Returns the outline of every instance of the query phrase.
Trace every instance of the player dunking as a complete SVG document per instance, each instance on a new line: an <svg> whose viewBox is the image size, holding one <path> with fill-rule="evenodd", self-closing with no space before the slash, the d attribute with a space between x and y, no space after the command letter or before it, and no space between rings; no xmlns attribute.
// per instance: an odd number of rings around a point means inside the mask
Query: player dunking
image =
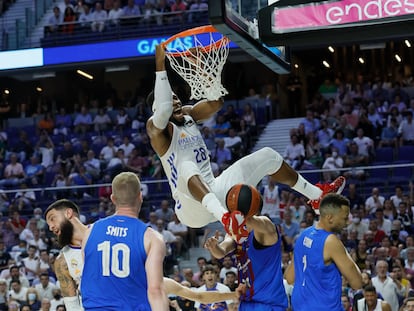
<svg viewBox="0 0 414 311"><path fill-rule="evenodd" d="M181 222L190 227L198 228L218 220L222 222L226 230L236 241L241 242L245 239L248 233L244 230L245 222L240 212L236 211L229 213L225 206L225 197L227 192L234 184L243 183L256 186L264 176L269 175L271 179L278 183L283 183L307 197L314 210L318 208L321 197L330 192L340 193L345 185L345 177L340 177L330 184L320 185L315 186L306 180L286 163L278 152L270 148L266 147L237 161L215 178L212 173L208 151L196 123L209 118L222 108L223 102L221 98L201 101L192 106L184 106L170 87L165 66L165 51L163 46L159 45L156 49L155 61L156 65L156 79L153 95L148 96L147 100L153 107L154 114L147 122L147 131L153 148L160 158L170 186L175 203L175 211Z"/></svg>

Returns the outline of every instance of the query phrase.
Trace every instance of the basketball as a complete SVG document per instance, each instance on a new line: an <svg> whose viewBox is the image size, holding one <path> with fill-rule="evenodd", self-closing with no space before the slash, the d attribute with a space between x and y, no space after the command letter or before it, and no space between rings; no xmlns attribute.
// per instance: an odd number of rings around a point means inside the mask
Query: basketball
<svg viewBox="0 0 414 311"><path fill-rule="evenodd" d="M261 212L262 204L262 199L260 194L256 188L252 186L245 184L236 184L227 192L226 199L226 203L227 207L230 212L237 210L243 213L243 215L248 218Z"/></svg>

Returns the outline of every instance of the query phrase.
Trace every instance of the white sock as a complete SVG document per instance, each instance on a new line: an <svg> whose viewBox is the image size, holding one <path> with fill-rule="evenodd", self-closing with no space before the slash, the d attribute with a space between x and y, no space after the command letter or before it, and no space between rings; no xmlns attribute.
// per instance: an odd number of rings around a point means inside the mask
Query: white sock
<svg viewBox="0 0 414 311"><path fill-rule="evenodd" d="M203 207L204 207L211 213L215 216L215 218L221 221L222 219L223 214L227 213L228 211L222 205L214 193L211 192L209 193L203 197L202 202L201 202Z"/></svg>
<svg viewBox="0 0 414 311"><path fill-rule="evenodd" d="M305 179L302 175L298 174L298 179L296 183L292 188L293 189L300 193L304 195L311 200L314 200L319 199L322 194L322 190Z"/></svg>

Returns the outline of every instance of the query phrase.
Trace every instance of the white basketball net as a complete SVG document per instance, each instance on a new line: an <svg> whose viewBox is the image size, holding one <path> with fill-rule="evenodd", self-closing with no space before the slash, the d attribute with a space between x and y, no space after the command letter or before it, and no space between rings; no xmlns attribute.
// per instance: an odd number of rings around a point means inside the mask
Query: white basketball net
<svg viewBox="0 0 414 311"><path fill-rule="evenodd" d="M190 49L186 48L183 43L184 40L178 40L174 41L173 47L166 50L166 55L170 62L171 67L188 83L191 89L191 99L199 100L203 99L212 100L217 100L228 93L221 83L221 74L229 53L229 39L223 35L217 42L214 38L211 32L209 34L211 47L206 48L199 40L196 34L192 35L194 40L195 47Z"/></svg>

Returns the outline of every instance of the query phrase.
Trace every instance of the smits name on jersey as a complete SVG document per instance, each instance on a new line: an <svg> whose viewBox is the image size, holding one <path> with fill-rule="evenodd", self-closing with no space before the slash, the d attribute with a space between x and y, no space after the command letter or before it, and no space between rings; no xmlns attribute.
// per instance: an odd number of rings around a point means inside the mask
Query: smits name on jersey
<svg viewBox="0 0 414 311"><path fill-rule="evenodd" d="M128 228L122 227L112 226L108 226L107 228L106 235L114 236L119 237L126 237L127 235Z"/></svg>

